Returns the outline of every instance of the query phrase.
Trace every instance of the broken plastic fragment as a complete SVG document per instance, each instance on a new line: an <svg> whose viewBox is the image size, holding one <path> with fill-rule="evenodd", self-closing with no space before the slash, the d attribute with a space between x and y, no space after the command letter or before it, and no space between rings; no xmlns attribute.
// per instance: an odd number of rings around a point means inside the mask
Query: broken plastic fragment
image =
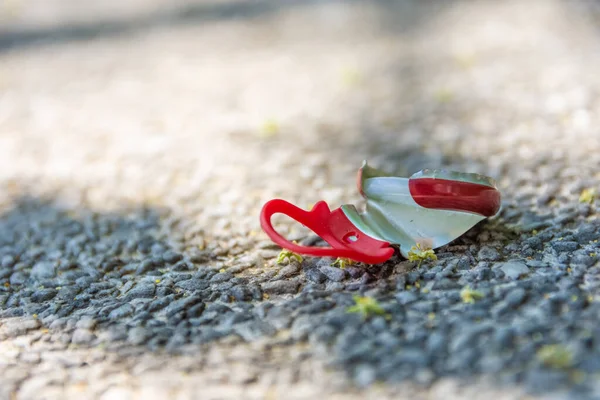
<svg viewBox="0 0 600 400"><path fill-rule="evenodd" d="M393 177L369 166L365 161L358 174L358 189L366 201L366 210L360 214L353 205L344 205L332 212L324 201L319 202L309 211L303 210L283 200L277 199L267 202L261 211L261 225L272 240L281 246L296 253L318 256L341 257L367 263L380 263L390 258L394 252L390 245L399 245L401 254L408 259L410 248L435 249L454 240L480 221L497 213L500 207L500 194L491 178L482 175L438 170L425 170L415 173L409 178ZM276 213L283 213L306 226L327 242L332 247L310 247L297 245L286 240L272 227L271 216Z"/></svg>

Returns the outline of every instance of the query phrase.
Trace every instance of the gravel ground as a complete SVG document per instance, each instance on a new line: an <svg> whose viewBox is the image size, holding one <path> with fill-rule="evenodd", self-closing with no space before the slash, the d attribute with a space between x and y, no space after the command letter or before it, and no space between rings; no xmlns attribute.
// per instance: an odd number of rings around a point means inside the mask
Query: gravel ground
<svg viewBox="0 0 600 400"><path fill-rule="evenodd" d="M599 398L600 348L600 221L592 190L600 191L600 52L598 3L540 1L516 2L190 2L176 1L92 2L31 0L0 3L0 397L8 399L163 398L185 399L366 398L448 399ZM434 166L495 176L503 193L502 212L436 252L439 260L416 265L397 256L382 265L331 268L332 260L311 258L277 265L278 249L259 231L258 212L266 200L279 196L306 207L323 198L333 206L360 201L353 180L363 158L372 165L401 175ZM388 315L365 318L347 311L357 294L375 298ZM279 225L289 238L315 243L311 234L282 219Z"/></svg>

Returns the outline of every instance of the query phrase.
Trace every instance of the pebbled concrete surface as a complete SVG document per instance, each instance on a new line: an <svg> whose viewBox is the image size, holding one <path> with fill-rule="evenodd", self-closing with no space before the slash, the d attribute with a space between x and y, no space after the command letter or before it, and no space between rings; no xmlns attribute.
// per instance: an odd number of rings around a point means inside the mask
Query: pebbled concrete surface
<svg viewBox="0 0 600 400"><path fill-rule="evenodd" d="M599 398L598 261L600 226L592 189L599 191L600 137L598 6L592 2L236 2L135 1L82 4L68 0L32 1L3 2L0 19L0 397L5 398L181 398L391 398L436 399ZM326 258L276 265L277 250L260 231L257 218L262 202L277 196L306 207L323 198L334 206L359 201L353 177L363 158L392 173L408 174L429 166L484 173L496 177L504 195L502 213L437 252L439 260L419 266L396 257L382 265L334 269ZM347 312L355 293L376 298L390 316L365 319ZM315 242L308 232L281 219L279 227L290 238ZM463 294L466 286L481 293L471 304Z"/></svg>

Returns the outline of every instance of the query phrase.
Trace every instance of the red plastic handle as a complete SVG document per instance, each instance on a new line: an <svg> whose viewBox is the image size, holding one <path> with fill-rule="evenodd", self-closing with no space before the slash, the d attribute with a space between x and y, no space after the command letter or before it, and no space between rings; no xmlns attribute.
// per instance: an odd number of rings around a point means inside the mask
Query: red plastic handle
<svg viewBox="0 0 600 400"><path fill-rule="evenodd" d="M381 263L389 259L394 254L394 249L390 247L389 243L371 237L358 230L347 218L340 208L331 211L325 201L317 202L311 211L305 211L284 200L275 199L266 203L263 207L260 218L262 228L273 241L282 247L297 253L308 255L326 257L341 257L371 264ZM328 243L332 247L320 247L302 246L287 240L274 229L271 222L271 216L277 213L284 214L306 226Z"/></svg>

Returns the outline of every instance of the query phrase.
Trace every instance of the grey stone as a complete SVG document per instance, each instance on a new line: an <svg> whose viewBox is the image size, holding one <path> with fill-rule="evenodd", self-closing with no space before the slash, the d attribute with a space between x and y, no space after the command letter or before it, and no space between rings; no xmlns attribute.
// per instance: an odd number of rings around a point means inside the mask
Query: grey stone
<svg viewBox="0 0 600 400"><path fill-rule="evenodd" d="M387 264L382 264L377 275L379 279L386 279L390 277L394 270L394 266Z"/></svg>
<svg viewBox="0 0 600 400"><path fill-rule="evenodd" d="M493 336L492 342L496 349L501 351L505 351L512 347L514 338L514 330L510 327L499 327L496 331Z"/></svg>
<svg viewBox="0 0 600 400"><path fill-rule="evenodd" d="M528 373L525 379L525 382L529 390L535 393L545 393L556 390L568 382L568 377L564 371L556 371L545 369L536 369Z"/></svg>
<svg viewBox="0 0 600 400"><path fill-rule="evenodd" d="M230 329L216 328L207 327L201 331L199 336L191 338L194 343L208 343L212 341L220 339L233 333Z"/></svg>
<svg viewBox="0 0 600 400"><path fill-rule="evenodd" d="M185 345L190 341L188 336L185 333L177 332L171 336L170 336L165 347L166 351L173 353L177 353L178 349Z"/></svg>
<svg viewBox="0 0 600 400"><path fill-rule="evenodd" d="M480 281L487 281L493 278L495 276L494 275L493 271L489 268L485 267L481 267L474 270L476 279Z"/></svg>
<svg viewBox="0 0 600 400"><path fill-rule="evenodd" d="M204 312L205 308L205 304L203 303L199 303L194 305L187 310L186 316L189 318L196 318L200 316Z"/></svg>
<svg viewBox="0 0 600 400"><path fill-rule="evenodd" d="M193 269L193 265L183 260L176 262L171 269L173 271L192 271Z"/></svg>
<svg viewBox="0 0 600 400"><path fill-rule="evenodd" d="M13 272L12 268L4 268L0 269L0 279L5 279L10 277L10 276Z"/></svg>
<svg viewBox="0 0 600 400"><path fill-rule="evenodd" d="M546 262L538 260L528 260L526 263L527 266L534 268L544 268L548 267L548 264Z"/></svg>
<svg viewBox="0 0 600 400"><path fill-rule="evenodd" d="M450 353L446 365L449 369L464 376L471 375L479 355L476 349L472 348L465 348L459 352Z"/></svg>
<svg viewBox="0 0 600 400"><path fill-rule="evenodd" d="M225 282L220 283L216 284L213 284L212 288L215 292L222 293L226 292L234 286L234 283L231 281L227 281Z"/></svg>
<svg viewBox="0 0 600 400"><path fill-rule="evenodd" d="M360 282L363 285L365 285L374 281L375 279L370 273L366 272L365 271L361 277Z"/></svg>
<svg viewBox="0 0 600 400"><path fill-rule="evenodd" d="M466 330L462 330L456 333L452 339L449 344L449 352L453 354L458 353L464 350L469 348L474 345L474 339L476 339L476 335L468 329Z"/></svg>
<svg viewBox="0 0 600 400"><path fill-rule="evenodd" d="M224 314L232 312L232 309L226 305L218 303L211 303L206 306L206 311L209 312L216 312L220 314Z"/></svg>
<svg viewBox="0 0 600 400"><path fill-rule="evenodd" d="M89 344L95 340L96 336L90 331L86 329L83 329L79 328L74 331L71 341L75 344Z"/></svg>
<svg viewBox="0 0 600 400"><path fill-rule="evenodd" d="M281 280L277 281L267 282L261 285L264 292L270 294L282 294L297 293L300 284L298 281L288 280Z"/></svg>
<svg viewBox="0 0 600 400"><path fill-rule="evenodd" d="M296 340L303 340L307 339L309 334L315 327L318 323L314 316L310 315L301 315L294 320L290 329L292 338Z"/></svg>
<svg viewBox="0 0 600 400"><path fill-rule="evenodd" d="M277 275L277 279L283 279L288 278L294 276L298 274L301 268L299 264L297 263L291 263L281 268Z"/></svg>
<svg viewBox="0 0 600 400"><path fill-rule="evenodd" d="M190 279L177 282L176 286L188 291L192 291L203 290L209 287L209 283L203 280L193 278L195 279Z"/></svg>
<svg viewBox="0 0 600 400"><path fill-rule="evenodd" d="M574 256L571 258L571 264L579 264L584 265L588 267L590 267L595 264L596 260L596 257L592 257L588 255L583 254L579 254Z"/></svg>
<svg viewBox="0 0 600 400"><path fill-rule="evenodd" d="M156 286L152 283L145 283L137 285L127 293L126 297L128 301L135 299L142 298L152 298L154 297Z"/></svg>
<svg viewBox="0 0 600 400"><path fill-rule="evenodd" d="M510 262L501 263L499 266L500 269L504 274L507 278L515 280L525 275L529 274L529 269L526 264L518 261L508 261Z"/></svg>
<svg viewBox="0 0 600 400"><path fill-rule="evenodd" d="M339 357L341 361L350 365L359 362L372 362L378 358L376 354L377 347L373 340L370 340L362 335L350 332L342 332L339 336L336 345L337 351L340 353Z"/></svg>
<svg viewBox="0 0 600 400"><path fill-rule="evenodd" d="M21 271L17 271L12 274L9 281L10 285L22 285L26 282L27 278L27 276L25 273Z"/></svg>
<svg viewBox="0 0 600 400"><path fill-rule="evenodd" d="M579 363L579 368L583 371L587 372L588 373L597 373L597 371L600 371L600 356L599 358L597 352L594 352L596 353L592 353L589 357L587 357Z"/></svg>
<svg viewBox="0 0 600 400"><path fill-rule="evenodd" d="M282 307L275 307L269 311L266 318L267 323L268 322L278 330L288 329L291 325L293 321L291 316L289 310Z"/></svg>
<svg viewBox="0 0 600 400"><path fill-rule="evenodd" d="M113 320L120 319L124 317L128 316L134 313L135 309L132 305L127 303L128 304L124 304L117 308L113 310L109 313L108 317Z"/></svg>
<svg viewBox="0 0 600 400"><path fill-rule="evenodd" d="M250 292L252 296L252 300L258 301L263 299L263 294L262 290L260 286L256 284L250 284L246 286Z"/></svg>
<svg viewBox="0 0 600 400"><path fill-rule="evenodd" d="M412 285L416 282L421 278L421 273L420 273L416 271L411 271L405 275L406 279L406 283Z"/></svg>
<svg viewBox="0 0 600 400"><path fill-rule="evenodd" d="M9 337L20 336L31 330L39 328L41 324L39 320L35 319L13 319L9 320L3 321L3 324L0 328L0 333L2 333Z"/></svg>
<svg viewBox="0 0 600 400"><path fill-rule="evenodd" d="M97 323L97 320L92 317L88 316L84 316L76 323L76 327L79 328L83 329L92 330L96 327Z"/></svg>
<svg viewBox="0 0 600 400"><path fill-rule="evenodd" d="M430 369L428 368L421 368L415 372L415 382L420 385L426 387L433 383L435 381L436 377L435 373Z"/></svg>
<svg viewBox="0 0 600 400"><path fill-rule="evenodd" d="M382 321L381 326L385 325L385 328L380 330L380 333L378 333L376 338L377 342L389 349L397 348L401 345L402 341L401 339L397 337L394 333L390 332L388 328L388 324L385 317L377 317L370 320L371 324L375 323L379 324L378 321Z"/></svg>
<svg viewBox="0 0 600 400"><path fill-rule="evenodd" d="M50 300L56 296L57 292L55 289L39 289L34 292L31 296L31 300L34 302L38 303Z"/></svg>
<svg viewBox="0 0 600 400"><path fill-rule="evenodd" d="M229 294L237 301L247 301L252 300L253 297L251 292L247 287L242 285L237 285L239 286L234 286L229 290Z"/></svg>
<svg viewBox="0 0 600 400"><path fill-rule="evenodd" d="M526 296L526 292L525 289L521 288L517 288L513 290L512 290L506 295L505 300L506 304L507 304L512 307L515 307L523 303L524 300Z"/></svg>
<svg viewBox="0 0 600 400"><path fill-rule="evenodd" d="M0 311L0 318L5 318L20 317L24 315L25 314L22 308L18 307L11 307Z"/></svg>
<svg viewBox="0 0 600 400"><path fill-rule="evenodd" d="M571 251L572 251L576 250L579 246L578 242L573 241L555 240L557 241L552 241L551 244L552 248L558 252Z"/></svg>
<svg viewBox="0 0 600 400"><path fill-rule="evenodd" d="M359 387L363 387L364 388L369 386L374 383L377 377L376 373L376 369L371 365L367 364L359 364L355 369L354 375L354 379Z"/></svg>
<svg viewBox="0 0 600 400"><path fill-rule="evenodd" d="M332 292L336 292L344 290L345 286L343 283L339 282L336 282L330 281L326 283L325 290Z"/></svg>
<svg viewBox="0 0 600 400"><path fill-rule="evenodd" d="M422 313L427 314L432 312L436 309L435 308L436 303L433 301L418 301L420 302L413 303L410 305L411 309L415 310Z"/></svg>
<svg viewBox="0 0 600 400"><path fill-rule="evenodd" d="M412 348L410 349L404 349L400 351L396 360L399 363L404 363L409 365L412 367L426 367L429 363L429 356L421 349Z"/></svg>
<svg viewBox="0 0 600 400"><path fill-rule="evenodd" d="M30 352L24 352L20 354L19 360L24 362L28 364L32 364L36 365L40 363L41 359L40 353Z"/></svg>
<svg viewBox="0 0 600 400"><path fill-rule="evenodd" d="M431 280L436 279L436 276L441 273L442 269L442 266L436 266L426 271L422 274L423 279L427 280Z"/></svg>
<svg viewBox="0 0 600 400"><path fill-rule="evenodd" d="M155 312L160 310L164 308L174 300L174 295L168 295L164 297L160 297L150 303L148 307L148 311L151 312Z"/></svg>
<svg viewBox="0 0 600 400"><path fill-rule="evenodd" d="M142 327L135 327L131 329L128 332L127 341L135 345L140 345L146 342L149 336L149 333L147 329Z"/></svg>
<svg viewBox="0 0 600 400"><path fill-rule="evenodd" d="M275 328L268 323L263 321L253 320L237 324L233 328L235 333L242 337L245 341L253 341L266 336L273 336L276 332Z"/></svg>
<svg viewBox="0 0 600 400"><path fill-rule="evenodd" d="M528 238L523 242L531 248L535 250L540 250L543 248L543 244L540 238L535 236L533 237Z"/></svg>
<svg viewBox="0 0 600 400"><path fill-rule="evenodd" d="M162 255L162 259L166 262L172 264L174 264L179 261L183 258L181 254L176 253L173 251L168 251Z"/></svg>
<svg viewBox="0 0 600 400"><path fill-rule="evenodd" d="M31 277L34 279L41 280L54 277L56 273L56 267L55 263L46 261L42 261L35 264L31 271Z"/></svg>
<svg viewBox="0 0 600 400"><path fill-rule="evenodd" d="M66 325L66 319L62 318L56 318L55 320L51 322L49 327L50 329L56 331L64 329Z"/></svg>
<svg viewBox="0 0 600 400"><path fill-rule="evenodd" d="M581 244L586 244L595 240L600 239L600 226L591 225L587 225L580 228L577 232L575 236L576 240Z"/></svg>
<svg viewBox="0 0 600 400"><path fill-rule="evenodd" d="M335 282L339 282L343 281L346 277L347 276L347 272L343 269L330 266L321 266L320 268L320 272L324 274L328 279Z"/></svg>
<svg viewBox="0 0 600 400"><path fill-rule="evenodd" d="M16 262L16 260L14 256L10 255L5 255L0 258L0 265L2 268L11 269L14 265Z"/></svg>
<svg viewBox="0 0 600 400"><path fill-rule="evenodd" d="M435 281L435 282L432 288L434 290L451 290L461 288L462 286L458 283L452 280L445 278L443 278L443 279Z"/></svg>
<svg viewBox="0 0 600 400"><path fill-rule="evenodd" d="M125 294L135 286L135 282L131 280L124 283L119 290L122 294ZM80 279L78 279L78 284L83 287L87 287L89 284L88 282L84 280L84 282L79 283Z"/></svg>
<svg viewBox="0 0 600 400"><path fill-rule="evenodd" d="M148 259L143 261L135 268L135 273L138 275L142 275L153 270L157 268L157 264L151 260Z"/></svg>
<svg viewBox="0 0 600 400"><path fill-rule="evenodd" d="M301 308L299 311L308 314L317 314L322 313L334 307L335 303L331 301L322 299L324 300L317 300L313 303Z"/></svg>
<svg viewBox="0 0 600 400"><path fill-rule="evenodd" d="M478 255L478 259L484 261L495 261L500 259L500 255L496 249L492 247L486 246L484 246L479 250Z"/></svg>
<svg viewBox="0 0 600 400"><path fill-rule="evenodd" d="M426 348L429 353L438 356L444 352L447 344L447 339L442 333L438 332L432 332L428 337L426 343Z"/></svg>
<svg viewBox="0 0 600 400"><path fill-rule="evenodd" d="M194 305L201 302L201 298L198 296L190 296L174 301L169 304L165 310L167 316L169 317L174 315L189 308Z"/></svg>
<svg viewBox="0 0 600 400"><path fill-rule="evenodd" d="M213 276L210 280L211 283L219 283L228 281L233 278L233 275L231 273L227 272L221 272L223 273L218 273Z"/></svg>
<svg viewBox="0 0 600 400"><path fill-rule="evenodd" d="M312 344L320 343L331 344L335 338L338 332L335 328L330 325L320 325L310 332L309 333L309 339Z"/></svg>
<svg viewBox="0 0 600 400"><path fill-rule="evenodd" d="M440 272L440 277L451 278L454 274L454 266L450 265L449 265Z"/></svg>
<svg viewBox="0 0 600 400"><path fill-rule="evenodd" d="M471 266L471 262L469 258L467 257L461 257L458 261L456 265L456 269L460 271L461 270L469 270Z"/></svg>
<svg viewBox="0 0 600 400"><path fill-rule="evenodd" d="M322 283L326 281L327 277L316 268L310 268L305 271L306 278L311 281L317 283Z"/></svg>
<svg viewBox="0 0 600 400"><path fill-rule="evenodd" d="M395 286L397 291L404 291L406 287L407 281L406 275L401 275L396 278Z"/></svg>
<svg viewBox="0 0 600 400"><path fill-rule="evenodd" d="M361 277L364 272L364 269L362 268L351 266L349 266L345 268L345 271L349 274L351 278L356 279Z"/></svg>
<svg viewBox="0 0 600 400"><path fill-rule="evenodd" d="M497 373L501 372L504 368L506 364L503 358L499 355L489 354L491 355L486 355L482 357L479 361L480 367L482 372L490 374L491 373Z"/></svg>

